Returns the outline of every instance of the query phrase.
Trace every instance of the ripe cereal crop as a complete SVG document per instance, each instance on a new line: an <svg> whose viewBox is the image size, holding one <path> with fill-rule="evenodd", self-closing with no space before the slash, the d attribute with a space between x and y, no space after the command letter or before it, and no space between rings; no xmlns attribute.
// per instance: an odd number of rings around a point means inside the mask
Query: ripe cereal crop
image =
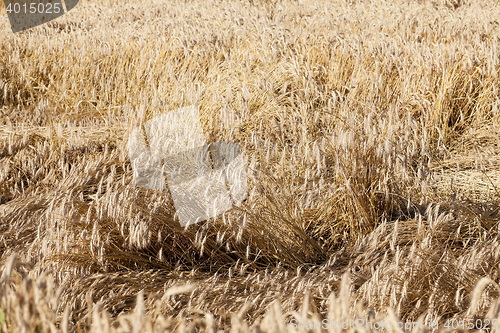
<svg viewBox="0 0 500 333"><path fill-rule="evenodd" d="M0 12L0 332L301 332L370 331L363 328L315 327L304 323L367 320L392 323L387 332L418 331L415 327L400 330L396 323L423 322L425 331L495 329L500 323L500 6L493 0L201 0L167 1L81 0L78 6L56 20L13 34L3 3ZM207 141L235 143L245 155L248 194L242 203L208 220L181 227L170 191L137 187L127 145L131 131L160 114L195 105Z"/></svg>

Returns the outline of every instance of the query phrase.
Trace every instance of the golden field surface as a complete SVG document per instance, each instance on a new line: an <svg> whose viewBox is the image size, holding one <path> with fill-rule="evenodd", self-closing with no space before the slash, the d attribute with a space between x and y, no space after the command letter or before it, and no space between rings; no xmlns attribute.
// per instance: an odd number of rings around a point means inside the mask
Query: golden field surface
<svg viewBox="0 0 500 333"><path fill-rule="evenodd" d="M423 323L423 331L445 331L452 328L492 331L500 324L500 79L500 6L493 0L397 0L237 1L215 0L163 1L105 1L83 0L65 16L32 29L13 34L4 7L0 13L0 332L218 332L307 332L371 331L369 326L338 328L333 324L359 320L392 323L386 332L411 331L406 323ZM126 144L132 128L156 115L195 104L205 135L212 141L236 142L247 157L248 195L245 201L218 217L183 228L179 225L170 191L147 190L135 185ZM327 328L305 324L322 321L330 323Z"/></svg>

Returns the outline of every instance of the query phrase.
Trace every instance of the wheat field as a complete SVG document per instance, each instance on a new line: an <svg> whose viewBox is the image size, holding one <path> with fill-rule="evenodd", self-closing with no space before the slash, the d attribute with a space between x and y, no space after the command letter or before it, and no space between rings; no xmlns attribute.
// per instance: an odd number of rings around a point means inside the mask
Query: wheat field
<svg viewBox="0 0 500 333"><path fill-rule="evenodd" d="M495 331L500 321L500 136L500 7L494 0L251 0L247 1L207 0L164 1L83 0L64 17L13 35L4 6L0 10L0 332L324 332ZM197 106L203 131L209 140L237 143L247 158L248 195L242 204L214 218L184 228L180 226L170 192L136 187L126 144L133 127L156 116L189 105ZM342 327L351 320L392 323L381 330L364 325Z"/></svg>

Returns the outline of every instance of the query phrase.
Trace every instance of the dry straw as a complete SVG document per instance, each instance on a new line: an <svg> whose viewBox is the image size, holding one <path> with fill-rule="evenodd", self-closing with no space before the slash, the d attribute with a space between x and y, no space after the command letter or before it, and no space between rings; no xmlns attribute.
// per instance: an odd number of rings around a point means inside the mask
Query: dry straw
<svg viewBox="0 0 500 333"><path fill-rule="evenodd" d="M499 74L500 9L494 1L397 0L393 1L233 1L139 2L82 0L78 7L55 21L12 35L4 11L0 18L0 308L6 317L0 324L2 332L97 332L292 331L291 320L332 322L359 319L431 323L438 321L442 331L447 320L473 319L476 325L499 317L498 287L500 254L499 225ZM126 143L132 129L158 114L196 104L207 141L236 142L246 154L249 195L242 205L205 222L181 228L169 191L146 190L135 185ZM336 327L310 329L337 332Z"/></svg>

